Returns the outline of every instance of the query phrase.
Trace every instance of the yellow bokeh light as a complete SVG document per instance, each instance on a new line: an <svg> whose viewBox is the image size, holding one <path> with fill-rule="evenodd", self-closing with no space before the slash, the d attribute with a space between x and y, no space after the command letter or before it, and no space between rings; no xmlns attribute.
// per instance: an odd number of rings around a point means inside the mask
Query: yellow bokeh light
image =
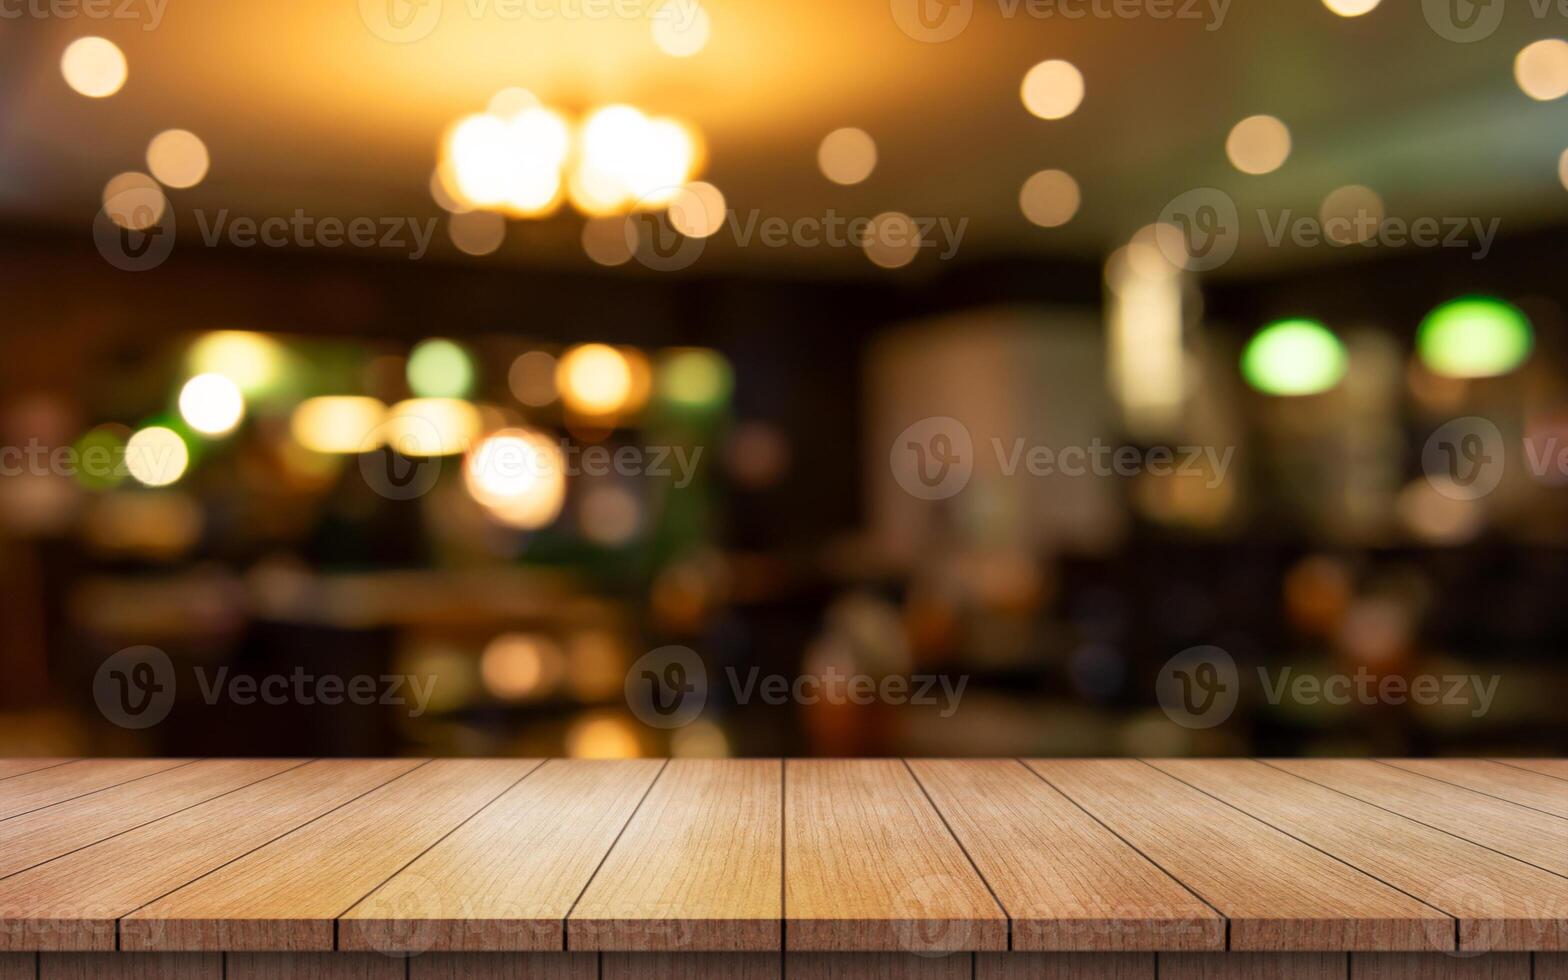
<svg viewBox="0 0 1568 980"><path fill-rule="evenodd" d="M556 358L545 351L528 351L514 360L508 371L508 384L512 393L521 404L534 408L544 407L554 402L558 396L555 382Z"/></svg>
<svg viewBox="0 0 1568 980"><path fill-rule="evenodd" d="M388 412L384 427L385 444L402 455L412 457L429 457L451 455L465 452L482 431L482 419L478 409L466 401L448 398L418 398L397 402Z"/></svg>
<svg viewBox="0 0 1568 980"><path fill-rule="evenodd" d="M209 170L210 160L206 146L195 134L183 129L170 129L160 133L150 141L146 155L150 173L163 185L173 188L189 188L200 182Z"/></svg>
<svg viewBox="0 0 1568 980"><path fill-rule="evenodd" d="M1059 170L1044 170L1034 174L1025 181L1020 192L1020 208L1027 219L1038 226L1052 228L1066 224L1076 213L1080 204L1080 191L1077 182L1066 172Z"/></svg>
<svg viewBox="0 0 1568 980"><path fill-rule="evenodd" d="M183 439L171 429L163 426L153 426L136 431L128 440L125 449L125 466L130 475L145 486L154 487L167 486L177 481L185 472L189 464L189 451Z"/></svg>
<svg viewBox="0 0 1568 980"><path fill-rule="evenodd" d="M187 367L193 374L206 373L222 374L237 384L243 393L250 395L266 390L278 380L283 368L285 357L282 347L270 337L249 331L223 330L206 334L193 344L187 355Z"/></svg>
<svg viewBox="0 0 1568 980"><path fill-rule="evenodd" d="M126 82L128 71L125 56L113 42L101 37L90 36L81 38L71 43L65 50L61 59L61 70L66 83L78 93L93 98L105 98L118 92Z"/></svg>
<svg viewBox="0 0 1568 980"><path fill-rule="evenodd" d="M120 227L136 231L146 230L160 222L167 205L167 200L158 184L151 176L138 172L132 171L119 174L107 181L102 192L102 202L106 214Z"/></svg>
<svg viewBox="0 0 1568 980"><path fill-rule="evenodd" d="M506 700L518 700L545 695L559 682L564 671L564 655L558 644L548 637L523 633L505 633L495 637L485 648L481 656L480 675L485 687L493 696Z"/></svg>
<svg viewBox="0 0 1568 980"><path fill-rule="evenodd" d="M817 156L819 167L824 176L836 183L843 185L852 185L867 180L877 164L877 148L874 140L866 131L853 127L844 127L833 131L826 135L819 146Z"/></svg>
<svg viewBox="0 0 1568 980"><path fill-rule="evenodd" d="M569 728L566 738L566 750L569 757L577 759L604 759L635 758L640 755L640 744L629 723L619 715L607 713L592 713L582 717Z"/></svg>
<svg viewBox="0 0 1568 980"><path fill-rule="evenodd" d="M1065 60L1053 59L1037 64L1029 70L1022 83L1020 93L1023 104L1031 114L1046 120L1057 120L1072 114L1081 104L1085 91L1083 75L1075 66Z"/></svg>
<svg viewBox="0 0 1568 980"><path fill-rule="evenodd" d="M1568 41L1554 38L1535 41L1520 50L1515 59L1514 72L1517 84L1526 95L1540 101L1554 100L1568 94Z"/></svg>
<svg viewBox="0 0 1568 980"><path fill-rule="evenodd" d="M634 256L628 232L628 219L620 216L599 216L589 218L584 222L581 239L585 254L597 264L609 267L623 265Z"/></svg>
<svg viewBox="0 0 1568 980"><path fill-rule="evenodd" d="M506 222L504 216L491 211L471 211L464 213L455 213L448 216L448 231L453 244L461 251L469 255L480 256L495 252L505 240Z"/></svg>
<svg viewBox="0 0 1568 980"><path fill-rule="evenodd" d="M694 238L710 237L722 227L726 217L726 201L721 191L711 183L698 181L685 184L668 204L667 213L672 228L684 235Z"/></svg>
<svg viewBox="0 0 1568 980"><path fill-rule="evenodd" d="M559 202L561 194L561 168L570 150L570 129L561 115L541 106L528 106L505 118L488 112L469 115L458 122L447 135L441 176L446 188L459 202L473 206L504 209L519 216L537 216L550 212Z"/></svg>
<svg viewBox="0 0 1568 980"><path fill-rule="evenodd" d="M548 525L559 515L565 500L565 456L559 444L543 433L532 429L511 428L501 430L483 439L467 457L464 470L465 483L472 497L501 522L518 529L530 530Z"/></svg>
<svg viewBox="0 0 1568 980"><path fill-rule="evenodd" d="M557 367L556 383L563 401L569 409L586 416L602 416L617 413L626 407L633 391L632 368L619 350L604 344L584 344L565 352Z"/></svg>
<svg viewBox="0 0 1568 980"><path fill-rule="evenodd" d="M207 435L223 435L233 431L243 418L245 410L243 395L238 385L226 376L216 372L197 375L184 384L179 396L178 405L182 417L197 432Z"/></svg>
<svg viewBox="0 0 1568 980"><path fill-rule="evenodd" d="M1254 175L1266 174L1279 168L1287 159L1292 147L1289 129L1278 119L1269 115L1254 115L1241 120L1231 129L1226 142L1226 153L1232 164L1243 173Z"/></svg>
<svg viewBox="0 0 1568 980"><path fill-rule="evenodd" d="M605 215L630 206L641 209L666 206L696 171L700 152L695 136L685 125L668 118L650 119L634 107L618 104L603 107L587 117L580 131L578 164L570 180L569 195L574 206L588 215Z"/></svg>
<svg viewBox="0 0 1568 980"><path fill-rule="evenodd" d="M1371 189L1361 185L1348 185L1330 192L1321 204L1319 217L1325 236L1332 242L1343 245L1360 243L1376 236L1385 215L1383 200Z"/></svg>
<svg viewBox="0 0 1568 980"><path fill-rule="evenodd" d="M633 538L641 526L642 514L641 503L632 491L622 486L611 484L592 487L583 494L578 515L580 528L584 536L594 543L610 547L621 546Z"/></svg>
<svg viewBox="0 0 1568 980"><path fill-rule="evenodd" d="M381 445L379 428L386 419L387 407L378 399L361 396L322 396L307 399L299 404L291 414L290 429L293 438L302 446L317 453L352 454L371 451Z"/></svg>
<svg viewBox="0 0 1568 980"><path fill-rule="evenodd" d="M1379 4L1381 0L1323 0L1325 7L1332 12L1342 17L1351 18L1361 16L1375 9Z"/></svg>
<svg viewBox="0 0 1568 980"><path fill-rule="evenodd" d="M704 8L692 0L669 0L657 9L652 16L652 34L656 45L664 52L674 57L690 57L700 52L706 45L710 37L711 27L709 16Z"/></svg>
<svg viewBox="0 0 1568 980"><path fill-rule="evenodd" d="M864 251L870 261L877 266L890 269L906 266L917 256L921 243L918 227L912 218L900 212L884 212L871 219L864 243Z"/></svg>

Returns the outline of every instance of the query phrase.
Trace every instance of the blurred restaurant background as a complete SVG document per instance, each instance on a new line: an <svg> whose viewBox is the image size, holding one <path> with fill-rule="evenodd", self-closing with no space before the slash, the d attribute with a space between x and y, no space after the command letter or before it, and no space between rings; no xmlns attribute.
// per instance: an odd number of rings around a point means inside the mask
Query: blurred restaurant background
<svg viewBox="0 0 1568 980"><path fill-rule="evenodd" d="M1524 4L1484 7L1479 27L1430 2L1303 0L1264 3L635 0L216 2L16 5L0 25L0 289L5 297L0 405L0 754L876 755L1559 754L1568 750L1568 346L1568 18ZM1490 705L1270 702L1253 683L1223 725L1190 728L1161 710L1156 682L1173 656L1216 645L1252 674L1497 677ZM736 696L726 672L966 677L961 705L772 705ZM429 705L208 702L199 675L433 678ZM700 718L672 730L645 724L626 703L626 673L645 653L676 644L701 655L710 686ZM121 724L94 697L106 657L142 645L165 652L181 680L168 717L145 728ZM1130 449L1128 471L1066 473L1068 449ZM924 483L927 466L959 466L962 486ZM1037 473L1027 461L1043 446L1062 464Z"/></svg>

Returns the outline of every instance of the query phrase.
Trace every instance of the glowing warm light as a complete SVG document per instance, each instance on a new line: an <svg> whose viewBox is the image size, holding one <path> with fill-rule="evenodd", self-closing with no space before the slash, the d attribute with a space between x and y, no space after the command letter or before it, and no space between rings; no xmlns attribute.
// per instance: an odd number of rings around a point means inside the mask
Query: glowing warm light
<svg viewBox="0 0 1568 980"><path fill-rule="evenodd" d="M1445 377L1466 378L1492 377L1513 371L1530 357L1533 347L1533 331L1527 316L1512 304L1490 297L1466 297L1444 303L1429 313L1418 327L1416 346L1422 362L1434 373Z"/></svg>
<svg viewBox="0 0 1568 980"><path fill-rule="evenodd" d="M394 404L389 411L383 428L386 445L402 455L412 457L428 457L452 455L464 452L482 432L482 418L477 408L465 401L448 398L415 398Z"/></svg>
<svg viewBox="0 0 1568 980"><path fill-rule="evenodd" d="M432 338L415 345L406 362L406 375L409 388L416 396L458 398L468 395L472 389L475 373L473 362L467 350L456 342L442 338Z"/></svg>
<svg viewBox="0 0 1568 980"><path fill-rule="evenodd" d="M1379 4L1381 0L1323 0L1325 7L1334 13L1342 17L1351 18L1361 16L1375 9Z"/></svg>
<svg viewBox="0 0 1568 980"><path fill-rule="evenodd" d="M1316 394L1333 388L1344 376L1347 365L1346 351L1340 339L1319 322L1307 319L1287 319L1267 325L1250 340L1242 354L1241 367L1244 378L1256 389L1267 394L1289 396Z"/></svg>
<svg viewBox="0 0 1568 980"><path fill-rule="evenodd" d="M664 52L674 57L689 57L700 52L708 42L711 30L710 19L705 9L693 0L668 0L653 15L652 33L656 45Z"/></svg>
<svg viewBox="0 0 1568 980"><path fill-rule="evenodd" d="M884 212L871 219L864 244L864 250L869 260L880 267L889 269L902 267L912 262L917 255L921 244L918 227L912 218L900 212Z"/></svg>
<svg viewBox="0 0 1568 980"><path fill-rule="evenodd" d="M465 483L472 497L500 521L516 529L531 530L550 524L559 515L565 500L565 456L559 444L543 433L532 429L511 428L498 431L481 441L465 462Z"/></svg>
<svg viewBox="0 0 1568 980"><path fill-rule="evenodd" d="M513 395L524 405L535 408L544 407L554 402L558 396L555 380L557 365L556 358L544 351L530 351L517 357L509 368L508 385Z"/></svg>
<svg viewBox="0 0 1568 980"><path fill-rule="evenodd" d="M153 426L136 431L127 442L125 452L125 465L131 476L146 487L161 487L174 483L183 475L189 464L189 451L183 439L173 430L163 426Z"/></svg>
<svg viewBox="0 0 1568 980"><path fill-rule="evenodd" d="M450 166L443 164L438 166L432 171L429 186L432 197L443 210L453 214L466 213L473 210L473 206L461 199L455 187L455 180L452 176Z"/></svg>
<svg viewBox="0 0 1568 980"><path fill-rule="evenodd" d="M504 240L506 229L506 222L504 216L491 211L471 211L466 213L452 213L448 219L448 233L454 245L461 251L469 255L480 256L492 253L498 249Z"/></svg>
<svg viewBox="0 0 1568 980"><path fill-rule="evenodd" d="M1554 38L1536 41L1521 49L1515 58L1514 71L1516 82L1524 93L1533 99L1544 101L1554 100L1568 94L1568 41Z"/></svg>
<svg viewBox="0 0 1568 980"><path fill-rule="evenodd" d="M580 528L587 539L597 544L613 547L625 544L635 536L641 525L641 505L637 497L628 489L615 485L592 486L583 496L578 514Z"/></svg>
<svg viewBox="0 0 1568 980"><path fill-rule="evenodd" d="M278 381L285 357L282 347L274 340L262 334L246 331L223 330L206 334L193 344L187 355L187 367L193 373L218 373L230 379L247 395L254 395L266 390Z"/></svg>
<svg viewBox="0 0 1568 980"><path fill-rule="evenodd" d="M180 129L170 129L160 133L150 141L147 152L147 160L150 172L163 185L173 188L189 188L200 182L206 175L210 163L207 147L194 133Z"/></svg>
<svg viewBox="0 0 1568 980"><path fill-rule="evenodd" d="M113 95L123 87L128 74L126 58L113 42L101 37L91 36L81 38L71 43L64 51L61 61L61 70L67 84L78 93L91 98L103 98Z"/></svg>
<svg viewBox="0 0 1568 980"><path fill-rule="evenodd" d="M853 185L866 180L873 171L877 162L877 150L875 142L866 131L853 127L844 127L831 132L824 137L818 149L818 163L822 173L831 181L844 185Z"/></svg>
<svg viewBox="0 0 1568 980"><path fill-rule="evenodd" d="M626 413L636 412L645 406L653 391L653 370L648 358L643 352L633 347L619 347L619 351L625 359L630 381L624 403L618 411Z"/></svg>
<svg viewBox="0 0 1568 980"><path fill-rule="evenodd" d="M1027 219L1038 226L1052 228L1066 224L1074 216L1080 205L1080 191L1077 182L1066 172L1059 170L1043 170L1034 174L1025 181L1020 192L1020 208Z"/></svg>
<svg viewBox="0 0 1568 980"><path fill-rule="evenodd" d="M387 408L379 399L360 396L322 396L307 399L296 406L291 415L290 430L295 441L310 451L332 454L351 454L372 451L380 446L380 427L386 418Z"/></svg>
<svg viewBox="0 0 1568 980"><path fill-rule="evenodd" d="M1075 66L1065 60L1053 59L1036 64L1026 75L1021 86L1021 96L1024 106L1032 114L1045 120L1057 120L1072 114L1081 104L1085 91L1083 75Z"/></svg>
<svg viewBox="0 0 1568 980"><path fill-rule="evenodd" d="M496 697L507 700L518 700L547 693L558 683L564 667L564 655L558 645L547 637L521 633L506 633L495 637L485 648L481 656L480 675L487 690Z"/></svg>
<svg viewBox="0 0 1568 980"><path fill-rule="evenodd" d="M671 735L671 755L683 758L726 758L731 754L729 742L722 728L714 722L700 719L673 731Z"/></svg>
<svg viewBox="0 0 1568 980"><path fill-rule="evenodd" d="M733 385L733 377L727 361L716 351L704 349L689 349L671 353L663 359L660 369L659 386L661 397L671 403L692 408L713 406L728 399Z"/></svg>
<svg viewBox="0 0 1568 980"><path fill-rule="evenodd" d="M686 127L670 118L651 119L629 105L610 105L596 111L583 123L579 143L580 158L568 191L573 204L588 215L604 215L627 207L644 208L662 207L670 203L696 170L698 149L695 137Z"/></svg>
<svg viewBox="0 0 1568 980"><path fill-rule="evenodd" d="M528 90L520 87L513 86L502 89L494 94L489 101L486 108L489 113L500 118L506 119L517 115L528 109L543 105L538 97Z"/></svg>
<svg viewBox="0 0 1568 980"><path fill-rule="evenodd" d="M514 115L503 117L489 112L470 115L459 121L448 134L445 149L445 168L441 178L451 177L445 189L463 203L480 207L502 209L522 217L546 214L558 204L561 190L561 169L570 149L570 131L563 117L541 106L532 105L519 108Z"/></svg>
<svg viewBox="0 0 1568 980"><path fill-rule="evenodd" d="M605 713L588 714L570 727L566 736L566 749L569 757L579 759L602 759L635 758L640 754L640 746L635 734L626 720L617 715Z"/></svg>
<svg viewBox="0 0 1568 980"><path fill-rule="evenodd" d="M1564 150L1559 158L1558 169L1558 174L1560 182L1568 189L1568 150Z"/></svg>
<svg viewBox="0 0 1568 980"><path fill-rule="evenodd" d="M1385 214L1382 199L1371 189L1361 185L1348 185L1330 192L1325 198L1320 208L1320 221L1326 237L1332 242L1343 245L1356 244L1377 236Z"/></svg>
<svg viewBox="0 0 1568 980"><path fill-rule="evenodd" d="M722 228L726 215L726 201L721 191L711 183L697 181L688 183L680 189L668 206L667 213L671 226L683 235L694 238L707 238Z"/></svg>
<svg viewBox="0 0 1568 980"><path fill-rule="evenodd" d="M1243 173L1254 175L1266 174L1281 167L1288 157L1292 147L1289 130L1279 119L1268 115L1254 115L1241 120L1231 129L1226 142L1226 153L1231 163Z"/></svg>
<svg viewBox="0 0 1568 980"><path fill-rule="evenodd" d="M234 430L243 417L245 409L244 399L239 387L234 381L219 373L205 373L192 378L184 385L179 395L178 404L181 415L194 430L205 435L224 435Z"/></svg>
<svg viewBox="0 0 1568 980"><path fill-rule="evenodd" d="M1108 334L1111 388L1120 404L1128 431L1153 442L1178 429L1188 391L1187 360L1183 328L1183 285L1178 271L1154 242L1154 233L1144 230L1107 262L1106 277L1110 289Z"/></svg>
<svg viewBox="0 0 1568 980"><path fill-rule="evenodd" d="M156 225L165 211L167 200L158 184L151 176L138 172L132 171L116 175L107 182L102 192L102 202L109 217L118 225L129 230L140 231Z"/></svg>
<svg viewBox="0 0 1568 980"><path fill-rule="evenodd" d="M614 348L603 344L587 344L570 349L561 359L557 368L556 385L566 406L582 415L599 416L617 413L627 404L633 385L631 369L624 355Z"/></svg>

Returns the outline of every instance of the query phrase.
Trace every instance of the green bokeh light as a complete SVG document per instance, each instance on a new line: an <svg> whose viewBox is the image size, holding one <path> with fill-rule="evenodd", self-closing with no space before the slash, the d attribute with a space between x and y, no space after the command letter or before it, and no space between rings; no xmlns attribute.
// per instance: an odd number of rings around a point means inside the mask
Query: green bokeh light
<svg viewBox="0 0 1568 980"><path fill-rule="evenodd" d="M1347 363L1346 351L1339 338L1318 321L1307 319L1287 319L1274 322L1261 329L1248 343L1241 358L1241 372L1252 387L1267 394L1292 396L1320 393L1333 387L1343 378Z"/></svg>
<svg viewBox="0 0 1568 980"><path fill-rule="evenodd" d="M1460 378L1489 377L1509 373L1528 359L1533 347L1533 332L1528 319L1516 306L1494 298L1474 296L1449 301L1432 310L1421 323L1417 335L1417 351L1423 363L1436 374Z"/></svg>
<svg viewBox="0 0 1568 980"><path fill-rule="evenodd" d="M673 404L689 408L705 408L717 406L729 398L733 383L732 371L726 359L715 351L704 349L690 349L671 353L661 366L659 387L664 398Z"/></svg>
<svg viewBox="0 0 1568 980"><path fill-rule="evenodd" d="M451 340L436 338L423 341L414 347L407 361L407 378L410 389L416 396L461 398L469 394L473 385L475 372L471 357L465 349Z"/></svg>
<svg viewBox="0 0 1568 980"><path fill-rule="evenodd" d="M77 456L76 480L86 489L97 491L111 489L124 481L127 475L124 454L128 431L122 426L105 425L92 429L80 437L74 446Z"/></svg>

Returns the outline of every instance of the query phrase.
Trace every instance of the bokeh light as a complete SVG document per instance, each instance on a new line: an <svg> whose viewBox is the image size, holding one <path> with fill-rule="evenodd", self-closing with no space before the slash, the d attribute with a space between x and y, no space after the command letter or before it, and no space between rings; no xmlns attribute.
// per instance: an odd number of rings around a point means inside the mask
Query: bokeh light
<svg viewBox="0 0 1568 980"><path fill-rule="evenodd" d="M1494 298L1476 296L1457 299L1442 304L1427 315L1418 327L1416 345L1420 359L1427 368L1438 375L1455 378L1475 378L1497 376L1514 370L1530 356L1534 342L1531 324L1523 312L1511 304Z"/></svg>
<svg viewBox="0 0 1568 980"><path fill-rule="evenodd" d="M1288 396L1316 394L1333 388L1344 376L1347 365L1347 354L1340 339L1319 322L1307 319L1288 319L1271 323L1259 331L1248 343L1241 358L1241 373L1251 386L1266 394Z"/></svg>
<svg viewBox="0 0 1568 980"><path fill-rule="evenodd" d="M633 257L633 251L628 234L628 219L621 216L589 217L584 223L581 238L585 254L597 264L608 267L623 265Z"/></svg>
<svg viewBox="0 0 1568 980"><path fill-rule="evenodd" d="M1057 120L1072 114L1080 105L1085 93L1084 79L1080 71L1071 63L1059 58L1038 63L1029 70L1022 83L1020 92L1023 105L1032 114L1045 120Z"/></svg>
<svg viewBox="0 0 1568 980"><path fill-rule="evenodd" d="M671 226L683 235L694 238L707 238L722 228L726 215L726 201L721 191L711 183L696 181L687 184L680 189L668 206L667 213Z"/></svg>
<svg viewBox="0 0 1568 980"><path fill-rule="evenodd" d="M900 212L884 212L871 218L864 243L864 251L870 261L880 267L890 269L906 266L917 257L921 244L918 226L911 217Z"/></svg>
<svg viewBox="0 0 1568 980"><path fill-rule="evenodd" d="M131 171L116 175L107 181L102 192L102 201L106 214L120 227L135 231L145 230L157 224L161 219L167 206L167 200L157 182L150 176L141 172Z"/></svg>
<svg viewBox="0 0 1568 980"><path fill-rule="evenodd" d="M652 35L656 45L665 53L675 57L690 57L702 51L709 39L712 25L707 11L694 0L670 0L661 5L652 15Z"/></svg>
<svg viewBox="0 0 1568 980"><path fill-rule="evenodd" d="M236 428L244 416L245 404L241 390L234 381L220 373L213 372L198 375L190 379L182 388L178 400L180 414L192 429L202 434L215 436L228 434Z"/></svg>
<svg viewBox="0 0 1568 980"><path fill-rule="evenodd" d="M1226 153L1231 163L1241 172L1253 175L1265 174L1278 169L1288 158L1292 145L1289 130L1279 119L1269 115L1254 115L1241 120L1231 130L1226 141Z"/></svg>
<svg viewBox="0 0 1568 980"><path fill-rule="evenodd" d="M380 448L381 440L380 428L388 415L386 407L379 399L362 396L322 396L306 399L293 410L290 421L290 432L295 441L305 448L318 453L337 454L356 454Z"/></svg>
<svg viewBox="0 0 1568 980"><path fill-rule="evenodd" d="M566 736L567 756L576 759L604 759L635 758L640 755L640 744L629 722L622 716L608 712L593 712L585 715L570 726Z"/></svg>
<svg viewBox="0 0 1568 980"><path fill-rule="evenodd" d="M510 366L508 373L508 386L514 397L523 405L534 408L545 407L558 399L555 378L557 359L546 351L528 351L517 357Z"/></svg>
<svg viewBox="0 0 1568 980"><path fill-rule="evenodd" d="M173 430L164 426L152 426L136 431L127 441L125 452L125 468L135 480L148 487L160 487L173 484L185 473L190 461L189 450L183 438Z"/></svg>
<svg viewBox="0 0 1568 980"><path fill-rule="evenodd" d="M1535 41L1521 49L1516 56L1514 66L1515 79L1521 90L1532 99L1543 101L1555 100L1568 93L1568 41L1553 38Z"/></svg>
<svg viewBox="0 0 1568 980"><path fill-rule="evenodd" d="M414 347L407 360L406 371L409 388L416 396L458 398L468 395L474 386L475 370L471 356L465 348L454 341L442 338L433 338L421 342Z"/></svg>
<svg viewBox="0 0 1568 980"><path fill-rule="evenodd" d="M877 164L877 148L873 139L865 130L854 127L843 127L828 133L820 143L817 156L819 166L823 175L833 182L843 185L852 185L867 180Z"/></svg>
<svg viewBox="0 0 1568 980"><path fill-rule="evenodd" d="M61 61L61 70L66 83L79 94L93 98L105 98L118 92L124 85L128 74L127 63L122 51L112 42L102 37L90 36L74 40L64 51Z"/></svg>
<svg viewBox="0 0 1568 980"><path fill-rule="evenodd" d="M625 356L615 348L607 345L594 343L574 347L564 354L557 367L556 384L563 401L569 409L586 416L603 416L619 412L627 403L632 390L633 378Z"/></svg>
<svg viewBox="0 0 1568 980"><path fill-rule="evenodd" d="M1339 16L1349 18L1358 17L1370 12L1378 6L1381 0L1323 0L1325 7L1332 12Z"/></svg>
<svg viewBox="0 0 1568 980"><path fill-rule="evenodd" d="M708 408L727 402L733 386L733 377L728 362L716 351L694 348L671 352L661 360L658 387L661 398L672 404L688 408Z"/></svg>
<svg viewBox="0 0 1568 980"><path fill-rule="evenodd" d="M200 182L208 172L210 161L206 145L194 134L184 129L170 129L160 133L150 141L146 156L150 173L163 185L173 188L189 188Z"/></svg>
<svg viewBox="0 0 1568 980"><path fill-rule="evenodd" d="M476 211L450 214L447 225L449 236L454 245L462 252L475 256L489 255L499 249L505 238L506 222L503 216L492 211Z"/></svg>
<svg viewBox="0 0 1568 980"><path fill-rule="evenodd" d="M1023 185L1020 194L1020 208L1027 219L1035 225L1048 228L1058 227L1067 223L1076 213L1080 204L1080 192L1078 184L1069 174L1060 170L1051 169L1040 171L1030 176Z"/></svg>
<svg viewBox="0 0 1568 980"><path fill-rule="evenodd" d="M519 700L547 695L559 683L564 671L564 655L558 644L547 636L527 633L512 632L498 635L487 644L481 656L480 675L485 687L494 697L504 700Z"/></svg>
<svg viewBox="0 0 1568 980"><path fill-rule="evenodd" d="M624 545L634 537L641 528L642 518L642 506L636 495L625 487L613 483L591 486L583 495L578 515L579 526L585 538L596 544L611 547Z"/></svg>
<svg viewBox="0 0 1568 980"><path fill-rule="evenodd" d="M1319 217L1326 239L1341 245L1357 244L1374 238L1380 230L1385 214L1383 201L1376 192L1362 185L1347 185L1330 192L1321 204Z"/></svg>
<svg viewBox="0 0 1568 980"><path fill-rule="evenodd" d="M412 457L431 457L451 455L465 452L482 432L482 419L478 409L466 401L448 398L416 398L395 403L388 412L384 426L385 444L402 455Z"/></svg>
<svg viewBox="0 0 1568 980"><path fill-rule="evenodd" d="M193 373L219 373L235 382L244 394L252 396L266 391L278 382L286 359L282 346L270 337L249 331L223 330L205 334L193 344L187 355L187 367Z"/></svg>
<svg viewBox="0 0 1568 980"><path fill-rule="evenodd" d="M548 525L559 515L565 500L565 456L559 444L544 433L532 429L508 428L497 432L483 439L467 457L464 470L465 483L472 497L501 522L516 529L531 530Z"/></svg>

